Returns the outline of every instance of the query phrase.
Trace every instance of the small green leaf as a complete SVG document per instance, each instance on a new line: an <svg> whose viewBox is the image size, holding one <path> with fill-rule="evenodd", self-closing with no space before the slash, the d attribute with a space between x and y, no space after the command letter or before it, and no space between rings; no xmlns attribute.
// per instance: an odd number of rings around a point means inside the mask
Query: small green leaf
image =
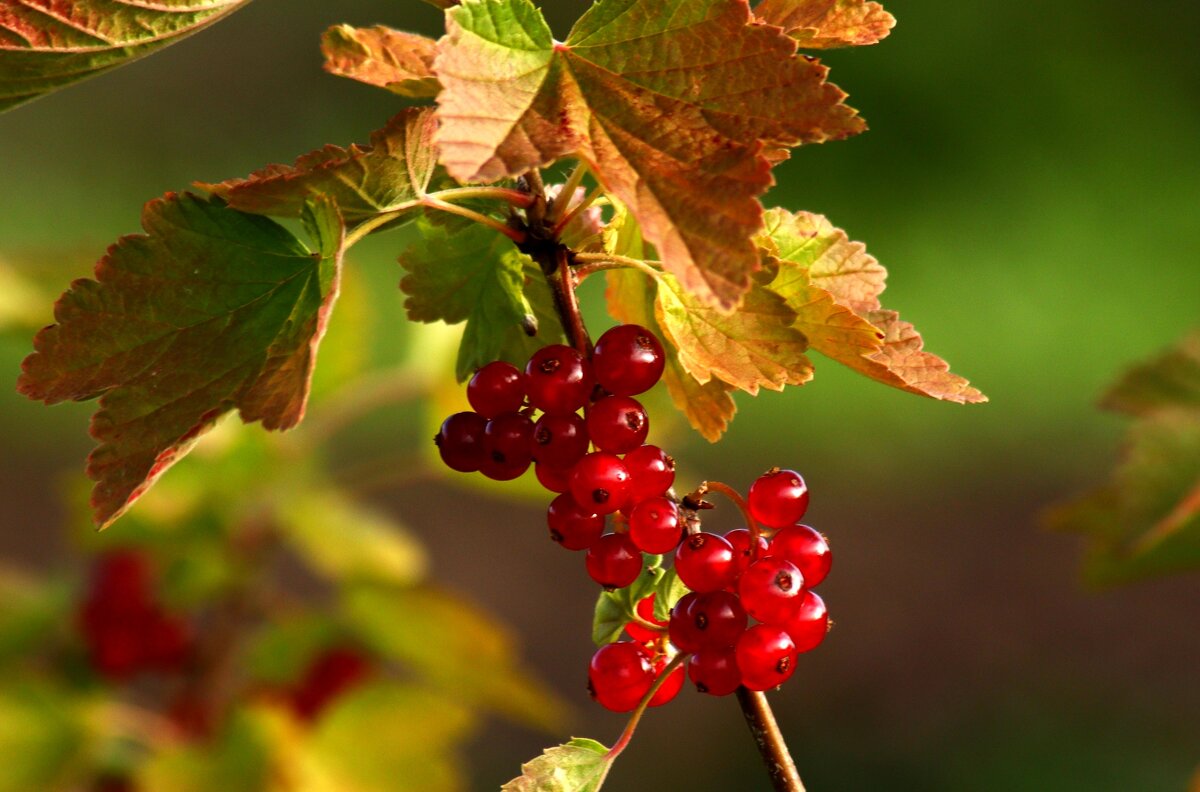
<svg viewBox="0 0 1200 792"><path fill-rule="evenodd" d="M0 112L70 84L139 58L196 32L243 6L249 0L203 0L199 2L182 2L175 0L153 3L106 0L77 0L67 3L56 0L0 0Z"/></svg>
<svg viewBox="0 0 1200 792"><path fill-rule="evenodd" d="M253 681L282 686L293 683L300 679L312 660L320 650L334 643L339 636L339 627L330 619L315 612L266 622L251 635L240 658L240 665Z"/></svg>
<svg viewBox="0 0 1200 792"><path fill-rule="evenodd" d="M599 646L617 641L626 624L635 618L635 609L638 602L656 591L658 584L666 577L666 571L660 567L662 557L646 555L644 559L643 570L637 579L627 587L610 591L602 591L597 600L594 611L592 637L595 644Z"/></svg>
<svg viewBox="0 0 1200 792"><path fill-rule="evenodd" d="M666 621L669 617L671 610L679 600L690 591L680 579L674 567L671 567L658 582L655 588L654 618L658 621Z"/></svg>
<svg viewBox="0 0 1200 792"><path fill-rule="evenodd" d="M302 156L292 165L270 165L248 176L217 183L198 182L197 186L221 197L233 208L246 212L284 217L300 217L306 202L313 196L328 196L335 201L345 221L352 224L373 216L407 207L413 210L408 219L419 215L417 202L424 194L435 174L436 156L431 140L434 128L432 111L424 108L409 108L392 118L384 128L373 133L368 146L353 145L346 149L331 145Z"/></svg>
<svg viewBox="0 0 1200 792"><path fill-rule="evenodd" d="M401 282L401 288L408 297L404 304L410 319L422 322L466 323L456 366L458 379L463 382L480 367L494 360L505 360L521 368L536 349L565 339L553 305L553 298L543 275L528 257L518 251L510 239L478 223L450 229L421 220L421 238L400 257L400 264L408 273ZM527 332L532 322L538 332L531 336Z"/></svg>
<svg viewBox="0 0 1200 792"><path fill-rule="evenodd" d="M28 397L51 403L102 397L90 431L99 444L89 457L88 474L96 483L92 499L95 521L103 527L117 518L222 415L237 408L245 422L261 421L266 429L287 429L299 422L304 413L316 351L337 294L341 255L313 253L287 230L268 219L235 211L217 199L207 200L188 194L172 194L146 204L142 221L148 235L123 237L97 265L94 280L77 280L55 305L57 323L37 333L34 353L25 360L17 388Z"/></svg>
<svg viewBox="0 0 1200 792"><path fill-rule="evenodd" d="M387 89L399 95L411 98L424 98L436 96L441 87L433 70L433 61L436 54L436 41L420 35L396 30L383 26L357 28L344 24L331 27L322 36L321 48L325 58L325 69L330 73Z"/></svg>
<svg viewBox="0 0 1200 792"><path fill-rule="evenodd" d="M601 787L615 757L609 756L609 749L597 741L586 738L573 738L565 744L546 749L540 756L522 765L522 775L502 785L502 792L597 792Z"/></svg>
<svg viewBox="0 0 1200 792"><path fill-rule="evenodd" d="M1148 415L1165 410L1181 410L1200 411L1200 332L1196 332L1184 339L1176 346L1153 359L1130 369L1103 397L1102 406L1108 409L1135 415Z"/></svg>

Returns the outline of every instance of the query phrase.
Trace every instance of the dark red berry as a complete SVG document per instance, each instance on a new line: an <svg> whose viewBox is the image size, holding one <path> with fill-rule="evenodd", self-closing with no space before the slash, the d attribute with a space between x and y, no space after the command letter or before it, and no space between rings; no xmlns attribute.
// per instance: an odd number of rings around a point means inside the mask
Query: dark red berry
<svg viewBox="0 0 1200 792"><path fill-rule="evenodd" d="M829 628L829 617L823 600L813 591L806 591L799 607L791 619L783 625L795 644L797 652L806 652L812 650L824 640Z"/></svg>
<svg viewBox="0 0 1200 792"><path fill-rule="evenodd" d="M643 559L641 553L626 534L614 534L603 535L588 548L585 561L589 576L596 582L607 589L623 588L634 582L642 571Z"/></svg>
<svg viewBox="0 0 1200 792"><path fill-rule="evenodd" d="M647 499L663 495L673 485L675 476L675 460L655 445L643 445L627 453L623 459L630 476L630 501L635 504Z"/></svg>
<svg viewBox="0 0 1200 792"><path fill-rule="evenodd" d="M660 626L665 629L669 621L656 619L654 615L654 608L656 595L652 593L639 601L635 607L636 614L645 621ZM634 639L640 642L645 643L657 640L662 633L645 627L638 623L630 621L625 627L626 632Z"/></svg>
<svg viewBox="0 0 1200 792"><path fill-rule="evenodd" d="M535 475L541 485L550 492L557 493L567 493L569 489L569 479L570 469L550 467L541 463L535 463Z"/></svg>
<svg viewBox="0 0 1200 792"><path fill-rule="evenodd" d="M493 457L485 455L481 464L480 471L485 477L498 481L506 481L516 479L526 472L530 464L528 459L513 463L496 461Z"/></svg>
<svg viewBox="0 0 1200 792"><path fill-rule="evenodd" d="M444 463L453 470L461 472L474 472L479 470L485 458L483 443L487 420L476 412L460 412L446 418L434 440Z"/></svg>
<svg viewBox="0 0 1200 792"><path fill-rule="evenodd" d="M692 591L703 593L724 588L734 582L735 569L733 548L724 537L711 533L701 532L686 536L676 552L675 567L681 581Z"/></svg>
<svg viewBox="0 0 1200 792"><path fill-rule="evenodd" d="M485 455L495 462L506 466L527 465L532 459L533 422L528 416L515 412L506 412L487 421L483 444Z"/></svg>
<svg viewBox="0 0 1200 792"><path fill-rule="evenodd" d="M601 646L593 656L589 665L589 690L594 699L607 709L617 712L627 712L635 708L648 691L655 678L650 656L638 643L622 641Z"/></svg>
<svg viewBox="0 0 1200 792"><path fill-rule="evenodd" d="M735 557L735 578L739 577L752 562L751 544L752 534L748 529L742 528L729 531L724 536L734 549ZM760 535L758 539L758 557L765 557L768 546L767 540Z"/></svg>
<svg viewBox="0 0 1200 792"><path fill-rule="evenodd" d="M598 449L616 454L620 454L632 451L642 445L649 430L649 419L642 405L634 399L627 396L614 395L601 398L592 404L586 411L586 422L588 434L592 442Z"/></svg>
<svg viewBox="0 0 1200 792"><path fill-rule="evenodd" d="M365 656L355 649L338 647L325 650L314 659L292 693L291 702L293 711L303 720L313 720L334 700L363 682L373 672L373 665Z"/></svg>
<svg viewBox="0 0 1200 792"><path fill-rule="evenodd" d="M629 534L634 543L645 553L660 554L674 551L682 539L683 527L676 504L670 499L663 497L657 497L639 502L633 509L629 517Z"/></svg>
<svg viewBox="0 0 1200 792"><path fill-rule="evenodd" d="M589 439L584 419L576 414L558 415L542 415L534 425L533 434L533 456L541 464L561 468L569 468L578 462L588 451Z"/></svg>
<svg viewBox="0 0 1200 792"><path fill-rule="evenodd" d="M733 693L742 683L742 677L736 661L735 650L731 647L723 648L706 648L693 654L688 663L688 675L699 692L717 696L724 696Z"/></svg>
<svg viewBox="0 0 1200 792"><path fill-rule="evenodd" d="M671 611L668 623L668 636L671 643L681 652L693 652L700 648L703 636L691 618L689 612L690 608L700 596L694 592L690 592L679 599Z"/></svg>
<svg viewBox="0 0 1200 792"><path fill-rule="evenodd" d="M183 667L192 650L192 634L187 622L177 617L172 616L160 610L154 613L144 626L144 653L146 663L164 671L177 671Z"/></svg>
<svg viewBox="0 0 1200 792"><path fill-rule="evenodd" d="M809 526L801 524L796 524L783 529L772 538L767 554L785 558L798 567L804 576L806 587L811 588L822 582L830 570L832 563L832 556L830 548L824 536Z"/></svg>
<svg viewBox="0 0 1200 792"><path fill-rule="evenodd" d="M553 499L548 508L547 517L551 538L568 550L583 550L589 548L601 537L604 527L604 520L602 516L584 511L569 494L562 494Z"/></svg>
<svg viewBox="0 0 1200 792"><path fill-rule="evenodd" d="M476 412L489 419L506 412L516 412L520 410L525 400L525 375L513 365L504 361L494 361L479 369L467 384L466 392L469 403Z"/></svg>
<svg viewBox="0 0 1200 792"><path fill-rule="evenodd" d="M604 452L594 452L583 457L572 470L570 481L570 491L580 505L601 514L609 514L615 512L624 506L628 500L629 475L623 462L615 455Z"/></svg>
<svg viewBox="0 0 1200 792"><path fill-rule="evenodd" d="M534 353L525 369L527 390L530 404L548 414L571 414L583 407L591 393L594 383L589 363L576 349L563 345L548 345Z"/></svg>
<svg viewBox="0 0 1200 792"><path fill-rule="evenodd" d="M727 591L715 591L699 595L689 608L687 615L692 621L700 638L700 647L732 647L747 627L748 621L747 614L737 596Z"/></svg>
<svg viewBox="0 0 1200 792"><path fill-rule="evenodd" d="M681 690L685 676L685 671L682 664L675 668L654 693L649 702L649 706L654 707L661 706L673 700ZM655 680L665 669L667 662L665 657L654 664Z"/></svg>
<svg viewBox="0 0 1200 792"><path fill-rule="evenodd" d="M596 343L593 355L593 364L597 381L607 390L614 394L632 396L646 391L660 379L665 365L665 356L661 343L648 329L637 325L627 324L612 328L603 334Z"/></svg>
<svg viewBox="0 0 1200 792"><path fill-rule="evenodd" d="M793 640L782 627L764 624L759 624L751 627L742 634L735 647L736 660L744 685L751 690L762 691L778 686L787 680L794 672L797 659L797 651Z"/></svg>
<svg viewBox="0 0 1200 792"><path fill-rule="evenodd" d="M739 579L737 585L742 604L749 615L761 622L778 625L782 625L794 616L802 600L804 591L804 579L800 571L791 562L779 557L765 557L750 565Z"/></svg>
<svg viewBox="0 0 1200 792"><path fill-rule="evenodd" d="M777 470L760 476L751 486L747 498L750 511L755 520L771 528L783 528L799 521L807 510L809 499L807 487L800 474L792 470Z"/></svg>

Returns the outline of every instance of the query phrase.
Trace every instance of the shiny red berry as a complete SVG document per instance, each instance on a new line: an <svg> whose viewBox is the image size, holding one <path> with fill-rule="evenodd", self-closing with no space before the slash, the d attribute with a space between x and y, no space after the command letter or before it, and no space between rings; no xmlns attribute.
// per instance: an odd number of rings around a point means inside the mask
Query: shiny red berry
<svg viewBox="0 0 1200 792"><path fill-rule="evenodd" d="M546 413L553 414L571 414L583 407L591 393L594 385L590 364L576 349L563 345L549 345L535 352L525 368L526 384L530 404Z"/></svg>
<svg viewBox="0 0 1200 792"><path fill-rule="evenodd" d="M565 548L571 550L583 550L592 546L602 535L604 528L604 517L582 510L570 494L562 494L553 499L547 511L547 520L551 538Z"/></svg>
<svg viewBox="0 0 1200 792"><path fill-rule="evenodd" d="M573 468L570 479L570 491L582 508L594 510L597 514L609 514L617 511L625 505L628 499L629 475L624 463L616 456L605 452L594 452L583 457Z"/></svg>
<svg viewBox="0 0 1200 792"><path fill-rule="evenodd" d="M661 343L648 329L637 325L628 324L615 327L605 332L596 343L593 355L593 364L597 380L609 392L621 395L636 395L649 389L660 379L665 365L665 356Z"/></svg>
<svg viewBox="0 0 1200 792"><path fill-rule="evenodd" d="M673 485L675 477L675 461L660 448L653 445L643 445L626 453L623 459L630 477L629 497L631 502L635 504L647 499L661 496Z"/></svg>
<svg viewBox="0 0 1200 792"><path fill-rule="evenodd" d="M654 693L649 702L650 707L662 706L675 698L681 690L685 677L685 668L681 665L675 668ZM667 660L663 656L654 666L655 680L665 669Z"/></svg>
<svg viewBox="0 0 1200 792"><path fill-rule="evenodd" d="M628 712L635 708L648 691L655 678L650 656L641 645L633 642L620 641L600 647L593 656L589 665L589 690L593 698L604 707L615 712Z"/></svg>
<svg viewBox="0 0 1200 792"><path fill-rule="evenodd" d="M783 557L798 567L804 576L806 587L811 588L816 586L824 580L830 570L832 563L832 554L827 541L823 535L807 525L797 524L783 529L772 538L767 554Z"/></svg>
<svg viewBox="0 0 1200 792"><path fill-rule="evenodd" d="M494 361L479 369L467 384L466 392L469 403L476 412L489 419L506 412L516 412L520 410L525 400L525 375L513 365L504 361Z"/></svg>
<svg viewBox="0 0 1200 792"><path fill-rule="evenodd" d="M490 419L486 424L483 445L485 455L498 464L506 466L528 465L532 458L533 423L528 416L515 412L507 412Z"/></svg>
<svg viewBox="0 0 1200 792"><path fill-rule="evenodd" d="M627 396L614 395L604 397L593 403L586 411L586 423L588 434L593 444L600 450L616 454L621 454L632 451L642 445L649 431L649 419L643 406L634 399Z"/></svg>
<svg viewBox="0 0 1200 792"><path fill-rule="evenodd" d="M799 521L807 510L809 499L808 489L801 475L793 470L775 470L759 477L752 485L748 493L748 503L751 514L760 523L771 528L783 528Z"/></svg>
<svg viewBox="0 0 1200 792"><path fill-rule="evenodd" d="M459 472L474 472L479 470L485 458L483 443L487 420L476 412L460 412L446 418L434 440L442 460L450 468Z"/></svg>
<svg viewBox="0 0 1200 792"><path fill-rule="evenodd" d="M774 625L758 624L747 629L738 640L735 647L736 660L744 685L751 690L764 691L782 684L794 673L797 659L795 643L785 629Z"/></svg>
<svg viewBox="0 0 1200 792"><path fill-rule="evenodd" d="M537 480L547 490L554 493L567 493L569 489L569 479L570 469L550 467L541 463L536 463L534 467Z"/></svg>
<svg viewBox="0 0 1200 792"><path fill-rule="evenodd" d="M699 637L700 648L733 646L742 633L746 630L748 623L747 613L737 595L724 591L714 591L699 595L689 608L687 615L691 620Z"/></svg>
<svg viewBox="0 0 1200 792"><path fill-rule="evenodd" d="M795 644L797 652L806 652L812 650L823 641L829 629L829 617L823 600L813 591L807 591L792 618L783 625Z"/></svg>
<svg viewBox="0 0 1200 792"><path fill-rule="evenodd" d="M734 575L736 571L733 548L725 538L720 535L704 532L687 535L676 551L675 568L681 581L692 591L702 593L725 588L734 582Z"/></svg>
<svg viewBox="0 0 1200 792"><path fill-rule="evenodd" d="M750 565L738 580L737 586L742 604L750 616L763 623L782 625L796 613L804 595L804 579L800 571L791 562L779 557L765 557Z"/></svg>
<svg viewBox="0 0 1200 792"><path fill-rule="evenodd" d="M748 529L743 528L731 530L724 535L734 549L735 557L735 578L739 577L752 562L751 544L752 534ZM760 535L758 539L758 557L765 557L768 546L767 540Z"/></svg>
<svg viewBox="0 0 1200 792"><path fill-rule="evenodd" d="M681 652L693 652L700 648L703 636L691 618L689 611L700 595L694 592L690 592L679 599L671 610L668 623L668 636L671 643Z"/></svg>
<svg viewBox="0 0 1200 792"><path fill-rule="evenodd" d="M634 582L642 571L643 561L642 554L626 534L615 533L602 536L588 548L586 556L586 568L590 577L606 589L624 588Z"/></svg>
<svg viewBox="0 0 1200 792"><path fill-rule="evenodd" d="M731 646L722 648L706 648L693 654L688 663L688 675L699 692L717 696L724 696L733 693L742 683L741 672L737 665L735 651Z"/></svg>
<svg viewBox="0 0 1200 792"><path fill-rule="evenodd" d="M674 551L682 539L683 527L677 505L670 499L663 497L657 497L639 502L633 509L628 519L630 536L633 541L644 553L662 554Z"/></svg>
<svg viewBox="0 0 1200 792"><path fill-rule="evenodd" d="M533 426L533 456L541 464L561 468L569 468L578 462L588 451L589 439L584 419L575 413L564 415L542 415Z"/></svg>

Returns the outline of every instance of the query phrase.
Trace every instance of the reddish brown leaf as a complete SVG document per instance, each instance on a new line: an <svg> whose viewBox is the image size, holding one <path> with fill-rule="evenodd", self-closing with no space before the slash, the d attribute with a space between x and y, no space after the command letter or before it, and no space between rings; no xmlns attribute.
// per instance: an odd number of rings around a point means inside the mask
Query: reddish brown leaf
<svg viewBox="0 0 1200 792"><path fill-rule="evenodd" d="M358 28L343 24L331 27L323 34L321 47L325 58L324 68L330 73L387 89L399 95L414 98L435 97L441 88L433 71L433 62L436 51L436 42L426 37L381 26Z"/></svg>
<svg viewBox="0 0 1200 792"><path fill-rule="evenodd" d="M821 49L875 44L887 36L895 24L895 18L878 3L865 0L764 0L755 9L755 14L765 22L782 27L794 38L802 49Z"/></svg>

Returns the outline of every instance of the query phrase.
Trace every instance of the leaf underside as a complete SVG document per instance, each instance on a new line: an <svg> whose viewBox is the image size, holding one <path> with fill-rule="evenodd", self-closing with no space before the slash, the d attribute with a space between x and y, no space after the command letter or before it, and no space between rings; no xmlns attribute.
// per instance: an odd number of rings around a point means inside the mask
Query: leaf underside
<svg viewBox="0 0 1200 792"><path fill-rule="evenodd" d="M288 429L303 417L317 347L336 297L340 264L341 224L331 203L315 205L305 223L319 237L320 250L313 252L274 221L232 210L217 199L170 194L146 204L141 221L146 234L124 237L97 264L94 279L76 280L55 306L56 323L39 332L17 385L22 394L48 403L101 397L89 431L99 444L88 458L88 474L96 483L91 499L97 523L104 527L121 514L222 415L237 408L245 422L261 421L267 429Z"/></svg>
<svg viewBox="0 0 1200 792"><path fill-rule="evenodd" d="M324 68L328 72L389 90L399 95L411 98L427 98L436 96L441 87L433 70L433 62L436 52L436 42L426 37L381 26L358 28L343 24L331 27L322 36L321 48L325 58Z"/></svg>
<svg viewBox="0 0 1200 792"><path fill-rule="evenodd" d="M755 15L766 23L779 26L795 39L802 49L821 49L874 44L886 37L895 25L895 20L879 3L866 0L763 0L754 10Z"/></svg>
<svg viewBox="0 0 1200 792"><path fill-rule="evenodd" d="M579 19L564 43L556 43L532 0L472 0L450 11L435 67L444 90L438 95L439 143L443 165L459 180L494 181L570 156L583 158L607 191L627 205L673 275L704 303L732 310L750 286L750 275L759 264L751 237L762 225L762 210L757 198L771 183L772 153L784 147L846 137L866 128L855 112L841 102L845 94L825 81L826 67L796 55L796 43L774 27L755 23L744 0L600 0Z"/></svg>
<svg viewBox="0 0 1200 792"><path fill-rule="evenodd" d="M45 94L143 56L202 29L244 5L249 0L160 0L150 3L133 0L0 0L0 113Z"/></svg>
<svg viewBox="0 0 1200 792"><path fill-rule="evenodd" d="M541 755L522 765L522 775L503 785L500 792L595 792L600 789L612 762L606 747L598 742L587 738L573 738L565 744L546 749Z"/></svg>

